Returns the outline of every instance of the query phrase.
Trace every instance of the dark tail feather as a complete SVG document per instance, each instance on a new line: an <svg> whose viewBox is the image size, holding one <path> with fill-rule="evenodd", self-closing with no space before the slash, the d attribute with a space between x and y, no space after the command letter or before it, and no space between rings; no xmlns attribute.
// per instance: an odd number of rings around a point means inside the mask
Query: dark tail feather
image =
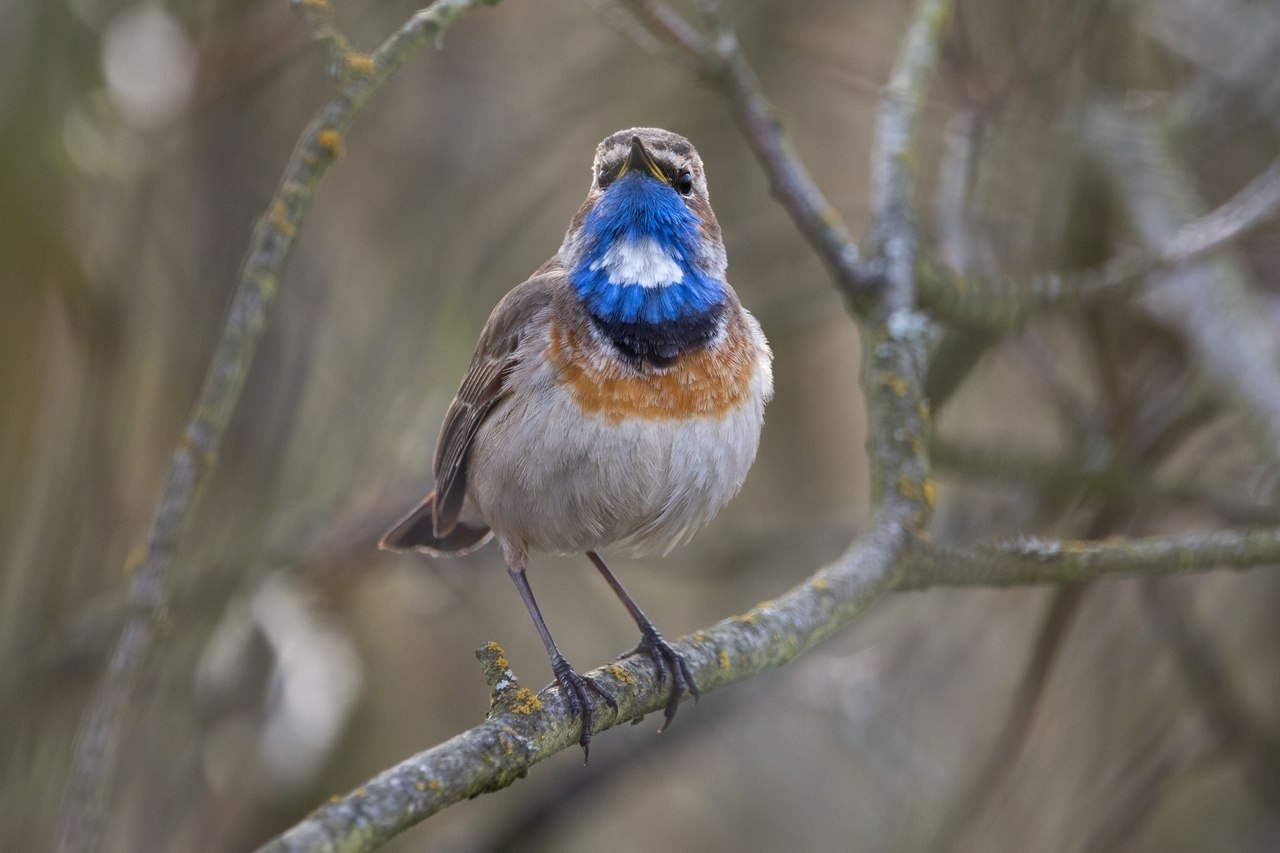
<svg viewBox="0 0 1280 853"><path fill-rule="evenodd" d="M486 525L459 522L448 532L439 538L434 534L433 515L435 496L434 491L422 503L387 532L379 543L379 547L384 550L405 551L415 550L438 556L456 556L468 553L484 545L492 536L492 532Z"/></svg>

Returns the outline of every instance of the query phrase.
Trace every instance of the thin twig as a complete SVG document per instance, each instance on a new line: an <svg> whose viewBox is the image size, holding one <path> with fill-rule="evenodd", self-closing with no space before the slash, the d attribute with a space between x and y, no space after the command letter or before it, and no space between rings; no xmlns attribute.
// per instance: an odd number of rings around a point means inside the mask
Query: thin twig
<svg viewBox="0 0 1280 853"><path fill-rule="evenodd" d="M1272 462L1280 461L1280 344L1261 301L1240 265L1224 258L1212 263L1181 266L1145 288L1139 304L1154 320L1179 332L1198 367L1245 415L1264 454ZM1164 132L1150 120L1127 115L1110 105L1093 108L1088 117L1089 139L1095 160L1117 190L1116 201L1143 243L1162 256L1195 257L1195 252L1182 252L1176 248L1182 239L1200 253L1238 235L1280 208L1280 163L1273 165L1228 204L1227 210L1202 216L1203 206L1187 168L1172 147Z"/></svg>
<svg viewBox="0 0 1280 853"><path fill-rule="evenodd" d="M296 235L320 180L341 151L341 135L363 105L405 61L471 7L497 0L441 0L416 14L371 57L344 63L359 72L347 75L342 89L313 117L294 150L275 194L254 227L223 330L154 509L146 543L131 567L129 597L131 612L109 656L107 667L82 717L62 805L59 850L81 852L95 849L101 837L108 794L116 774L127 709L139 677L152 651L168 595L169 578L178 546L197 495L212 469L216 449L240 394ZM322 17L323 0L300 0L307 12ZM346 42L328 39L329 48Z"/></svg>
<svg viewBox="0 0 1280 853"><path fill-rule="evenodd" d="M334 10L330 0L290 0L291 5L307 26L312 41L324 56L326 72L336 79L341 79L351 66L360 62L359 55L353 48L345 35L334 25Z"/></svg>
<svg viewBox="0 0 1280 853"><path fill-rule="evenodd" d="M935 435L931 444L931 458L936 469L962 474L971 480L989 480L1034 488L1046 493L1084 492L1118 506L1140 507L1201 506L1236 524L1269 525L1280 519L1280 508L1267 503L1250 503L1225 495L1219 495L1197 482L1190 480L1152 479L1118 454L1099 459L1077 454L1051 456L1004 446L986 446L962 443Z"/></svg>
<svg viewBox="0 0 1280 853"><path fill-rule="evenodd" d="M1184 613L1176 588L1153 581L1147 584L1145 589L1157 623L1168 640L1189 688L1203 710L1206 720L1216 733L1219 747L1234 756L1239 763L1244 776L1257 795L1273 810L1280 808L1280 741L1270 735L1266 726L1260 725L1253 717L1210 642L1196 630Z"/></svg>
<svg viewBox="0 0 1280 853"><path fill-rule="evenodd" d="M839 213L821 192L786 137L779 112L767 99L733 29L716 4L703 2L704 13L716 29L710 41L666 4L649 0L618 0L649 33L676 49L694 71L717 86L725 97L746 140L769 181L772 192L827 267L839 289L859 308L874 293L879 280L877 269L863 262L853 238Z"/></svg>
<svg viewBox="0 0 1280 853"><path fill-rule="evenodd" d="M1085 811L1096 822L1090 831L1080 831L1080 853L1105 853L1132 848L1133 839L1154 812L1174 782L1209 756L1214 746L1212 737L1200 727L1179 726L1172 734L1160 733L1152 737L1151 742L1135 752L1110 783L1099 785L1098 801Z"/></svg>
<svg viewBox="0 0 1280 853"><path fill-rule="evenodd" d="M950 19L953 5L945 0L922 0L906 35L904 44L878 105L876 144L872 159L871 242L885 261L884 273L890 293L885 304L890 312L911 309L914 305L916 289L915 278L918 245L912 202L915 172L913 156L917 124L928 85L932 79L942 35Z"/></svg>
<svg viewBox="0 0 1280 853"><path fill-rule="evenodd" d="M1042 623L1036 634L1036 640L998 731L996 743L962 791L949 806L929 849L938 852L960 847L959 842L985 811L1001 781L1023 750L1052 672L1083 600L1086 586L1071 586L1055 590Z"/></svg>
<svg viewBox="0 0 1280 853"><path fill-rule="evenodd" d="M956 274L938 265L925 265L920 272L921 299L943 319L985 326L1008 327L1025 320L1030 315L1066 305L1082 305L1115 294L1154 273L1177 269L1230 247L1241 238L1273 220L1280 211L1280 159L1276 160L1228 201L1206 215L1182 225L1171 237L1161 237L1156 248L1126 250L1098 268L1071 272L1038 274L1026 279L1008 279Z"/></svg>

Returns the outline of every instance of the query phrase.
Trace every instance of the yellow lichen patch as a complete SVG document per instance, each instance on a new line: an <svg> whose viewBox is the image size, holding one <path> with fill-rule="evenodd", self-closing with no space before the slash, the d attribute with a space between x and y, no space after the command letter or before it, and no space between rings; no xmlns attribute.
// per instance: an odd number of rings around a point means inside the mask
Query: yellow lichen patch
<svg viewBox="0 0 1280 853"><path fill-rule="evenodd" d="M128 553L127 557L124 564L124 572L126 577L131 577L142 565L146 559L148 553L146 548L141 545L135 545Z"/></svg>
<svg viewBox="0 0 1280 853"><path fill-rule="evenodd" d="M367 76L373 73L375 66L373 58L367 54L352 51L345 54L344 58L347 71L351 73L363 76Z"/></svg>
<svg viewBox="0 0 1280 853"><path fill-rule="evenodd" d="M317 145L327 154L331 157L338 157L342 152L342 139L341 135L337 130L327 129L319 132L316 138Z"/></svg>
<svg viewBox="0 0 1280 853"><path fill-rule="evenodd" d="M438 781L433 779L427 783L427 787L433 792L438 792L442 789L442 785Z"/></svg>
<svg viewBox="0 0 1280 853"><path fill-rule="evenodd" d="M269 222L279 231L287 237L292 237L296 235L296 226L288 219L288 209L283 200L277 199L273 204L268 215Z"/></svg>
<svg viewBox="0 0 1280 853"><path fill-rule="evenodd" d="M931 422L931 412L929 404L927 400L921 399L918 405L918 414L924 424L927 425Z"/></svg>
<svg viewBox="0 0 1280 853"><path fill-rule="evenodd" d="M501 647L495 641L490 641L486 643L486 649L491 653L497 655L494 662L497 667L507 670L510 666Z"/></svg>
<svg viewBox="0 0 1280 853"><path fill-rule="evenodd" d="M727 671L730 667L730 656L727 650L721 649L718 653L717 659L720 669Z"/></svg>
<svg viewBox="0 0 1280 853"><path fill-rule="evenodd" d="M628 670L620 665L615 663L604 667L605 671L612 677L620 683L629 684L634 682L634 677Z"/></svg>
<svg viewBox="0 0 1280 853"><path fill-rule="evenodd" d="M898 481L898 490L901 495L909 500L919 500L922 496L922 491L919 483L907 475L903 474Z"/></svg>
<svg viewBox="0 0 1280 853"><path fill-rule="evenodd" d="M356 797L363 797L367 796L367 788L361 787L354 792Z"/></svg>
<svg viewBox="0 0 1280 853"><path fill-rule="evenodd" d="M811 585L814 590L821 591L827 590L829 587L828 581L824 578L818 578L813 581Z"/></svg>
<svg viewBox="0 0 1280 853"><path fill-rule="evenodd" d="M542 704L539 698L527 688L517 686L508 703L511 710L515 713L525 715L531 714L542 709Z"/></svg>
<svg viewBox="0 0 1280 853"><path fill-rule="evenodd" d="M932 510L936 505L936 483L933 479L929 478L924 481L922 488L923 496L926 505Z"/></svg>
<svg viewBox="0 0 1280 853"><path fill-rule="evenodd" d="M427 784L421 781L417 781L415 784L416 789L420 792L423 792L427 790Z"/></svg>
<svg viewBox="0 0 1280 853"><path fill-rule="evenodd" d="M820 211L820 218L824 225L831 227L837 227L842 225L842 219L837 209L832 206L828 206Z"/></svg>
<svg viewBox="0 0 1280 853"><path fill-rule="evenodd" d="M884 385L897 397L902 397L906 395L909 389L909 383L904 377L892 374L885 374L883 378Z"/></svg>
<svg viewBox="0 0 1280 853"><path fill-rule="evenodd" d="M748 624L754 624L757 618L754 611L751 611L739 617L739 621Z"/></svg>

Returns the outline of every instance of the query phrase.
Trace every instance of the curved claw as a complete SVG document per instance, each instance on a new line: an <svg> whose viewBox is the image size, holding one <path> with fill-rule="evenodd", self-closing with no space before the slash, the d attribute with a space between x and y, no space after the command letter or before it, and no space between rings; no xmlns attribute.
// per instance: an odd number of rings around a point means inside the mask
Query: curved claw
<svg viewBox="0 0 1280 853"><path fill-rule="evenodd" d="M593 716L588 691L594 692L611 710L617 712L617 703L613 696L593 679L578 674L563 657L552 662L552 667L555 678L569 706L571 715L581 720L581 729L579 743L584 751L584 765L589 757L589 744L591 739Z"/></svg>
<svg viewBox="0 0 1280 853"><path fill-rule="evenodd" d="M657 674L658 683L665 682L669 671L672 676L672 686L670 696L664 712L664 721L657 731L664 732L675 715L681 698L686 691L697 700L700 696L700 692L691 670L685 657L674 649L657 630L643 632L641 640L636 647L621 657L626 657L639 654L645 654L652 660Z"/></svg>

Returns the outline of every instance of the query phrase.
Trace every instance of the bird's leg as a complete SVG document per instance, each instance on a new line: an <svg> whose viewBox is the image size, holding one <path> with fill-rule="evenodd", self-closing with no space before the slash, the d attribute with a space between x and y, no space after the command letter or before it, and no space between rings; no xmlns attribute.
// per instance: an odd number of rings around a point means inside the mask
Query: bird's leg
<svg viewBox="0 0 1280 853"><path fill-rule="evenodd" d="M594 692L613 710L617 711L617 704L612 695L592 679L578 674L561 654L541 614L523 568L508 567L508 571L533 620L547 650L555 678L569 706L571 714L581 720L581 731L579 742L584 751L584 764L589 756L589 745L592 733L592 711L588 691Z"/></svg>
<svg viewBox="0 0 1280 853"><path fill-rule="evenodd" d="M685 658L671 646L630 596L596 551L586 551L587 555L631 615L641 632L642 638L636 647L621 657L643 653L650 657L656 669L659 684L665 679L669 669L672 675L672 688L669 700L664 712L664 720L658 731L664 731L674 717L683 693L687 691L696 699L701 695L691 670Z"/></svg>

